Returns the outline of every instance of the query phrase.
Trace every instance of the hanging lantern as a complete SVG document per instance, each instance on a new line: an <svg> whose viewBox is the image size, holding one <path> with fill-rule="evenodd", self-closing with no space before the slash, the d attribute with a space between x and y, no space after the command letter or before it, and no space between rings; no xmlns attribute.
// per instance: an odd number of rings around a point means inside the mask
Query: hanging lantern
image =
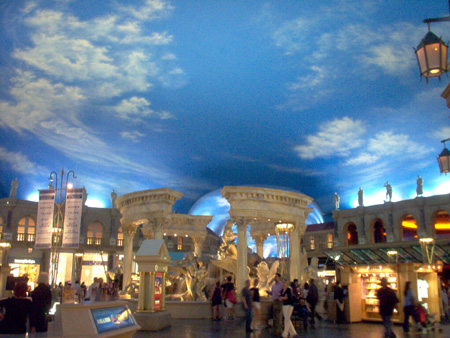
<svg viewBox="0 0 450 338"><path fill-rule="evenodd" d="M445 141L448 141L448 139L441 142L444 143L444 148L442 152L440 154L437 159L438 161L440 172L441 174L444 173L446 174L450 172L450 150L446 148L445 143Z"/></svg>
<svg viewBox="0 0 450 338"><path fill-rule="evenodd" d="M432 32L430 30L425 36L417 47L416 54L420 70L420 75L425 77L428 84L428 78L433 77L439 77L443 74L447 72L447 55L448 47L442 40Z"/></svg>

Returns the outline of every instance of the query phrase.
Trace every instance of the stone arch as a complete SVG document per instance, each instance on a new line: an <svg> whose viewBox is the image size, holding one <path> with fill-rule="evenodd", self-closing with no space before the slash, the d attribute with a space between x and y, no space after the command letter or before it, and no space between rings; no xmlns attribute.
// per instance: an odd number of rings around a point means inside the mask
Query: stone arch
<svg viewBox="0 0 450 338"><path fill-rule="evenodd" d="M431 225L432 236L436 238L449 237L450 237L450 214L447 210L439 209L434 212L432 216Z"/></svg>
<svg viewBox="0 0 450 338"><path fill-rule="evenodd" d="M374 243L382 243L386 242L387 238L386 233L386 226L384 221L379 217L377 217L372 220L370 224L370 232L371 242Z"/></svg>
<svg viewBox="0 0 450 338"><path fill-rule="evenodd" d="M398 222L399 234L400 240L405 241L413 240L418 237L418 227L417 220L414 216L414 215L409 213L405 213L399 218Z"/></svg>
<svg viewBox="0 0 450 338"><path fill-rule="evenodd" d="M356 245L359 243L358 238L358 234L357 225L353 222L349 222L344 225L344 234L343 232L344 242L348 245Z"/></svg>

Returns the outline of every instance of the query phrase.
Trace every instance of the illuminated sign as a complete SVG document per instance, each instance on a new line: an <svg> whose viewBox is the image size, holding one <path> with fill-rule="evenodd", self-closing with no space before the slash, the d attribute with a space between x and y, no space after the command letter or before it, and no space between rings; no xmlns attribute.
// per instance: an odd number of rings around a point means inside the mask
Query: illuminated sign
<svg viewBox="0 0 450 338"><path fill-rule="evenodd" d="M102 308L92 309L90 310L95 323L98 334L117 330L136 325L134 320L129 309L125 305L121 306Z"/></svg>
<svg viewBox="0 0 450 338"><path fill-rule="evenodd" d="M17 264L36 264L36 261L32 259L14 259L14 263Z"/></svg>

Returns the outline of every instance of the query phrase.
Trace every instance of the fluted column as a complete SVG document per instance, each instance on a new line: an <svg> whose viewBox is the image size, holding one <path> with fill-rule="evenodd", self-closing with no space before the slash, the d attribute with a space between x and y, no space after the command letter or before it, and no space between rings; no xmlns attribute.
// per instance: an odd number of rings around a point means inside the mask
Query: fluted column
<svg viewBox="0 0 450 338"><path fill-rule="evenodd" d="M162 280L161 293L161 311L165 311L166 309L165 303L166 291L166 272L163 272Z"/></svg>
<svg viewBox="0 0 450 338"><path fill-rule="evenodd" d="M200 258L202 254L202 246L204 242L205 238L203 237L192 237L192 238L194 245L194 253L198 256L196 257Z"/></svg>
<svg viewBox="0 0 450 338"><path fill-rule="evenodd" d="M301 275L300 266L300 240L301 236L305 233L306 228L305 224L305 220L300 220L295 223L290 236L290 248L289 269L289 273L291 281L295 279L300 279Z"/></svg>
<svg viewBox="0 0 450 338"><path fill-rule="evenodd" d="M146 282L146 280L145 282L147 272L140 272L140 283L141 289L139 293L138 294L138 303L137 312L145 312L145 301L146 295L144 287Z"/></svg>
<svg viewBox="0 0 450 338"><path fill-rule="evenodd" d="M123 281L122 290L125 290L126 286L131 283L132 266L133 254L133 242L137 227L137 224L131 223L123 226L124 242L124 258L123 277Z"/></svg>
<svg viewBox="0 0 450 338"><path fill-rule="evenodd" d="M267 235L257 235L253 236L252 234L252 236L255 241L256 245L256 249L257 253L260 258L263 258L263 251L264 243L267 238Z"/></svg>
<svg viewBox="0 0 450 338"><path fill-rule="evenodd" d="M150 312L155 312L155 272L150 272L149 275L149 284L148 288L149 292L149 297L147 298L149 301L148 307Z"/></svg>
<svg viewBox="0 0 450 338"><path fill-rule="evenodd" d="M247 227L248 223L245 218L240 218L235 220L235 225L236 223L238 233L237 246L237 271L236 278L237 290L237 294L240 294L240 292L244 286L247 275Z"/></svg>

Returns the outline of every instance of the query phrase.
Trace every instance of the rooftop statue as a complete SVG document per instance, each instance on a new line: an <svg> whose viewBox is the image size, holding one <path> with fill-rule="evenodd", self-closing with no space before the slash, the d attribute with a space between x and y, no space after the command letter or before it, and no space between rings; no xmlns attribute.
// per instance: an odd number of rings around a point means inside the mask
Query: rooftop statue
<svg viewBox="0 0 450 338"><path fill-rule="evenodd" d="M392 198L392 188L388 181L384 184L384 187L386 187L386 198L385 202L391 202Z"/></svg>
<svg viewBox="0 0 450 338"><path fill-rule="evenodd" d="M117 194L114 190L114 188L111 194L111 208L115 208L116 206L116 204L115 203L118 195Z"/></svg>
<svg viewBox="0 0 450 338"><path fill-rule="evenodd" d="M237 258L237 250L235 242L235 238L236 236L233 232L232 230L233 222L232 220L227 220L223 232L222 239L222 243L218 251L218 259L221 260L231 257L232 258Z"/></svg>
<svg viewBox="0 0 450 338"><path fill-rule="evenodd" d="M18 182L17 176L12 182L11 180L11 188L9 197L12 198L16 198L17 194Z"/></svg>
<svg viewBox="0 0 450 338"><path fill-rule="evenodd" d="M416 182L417 184L416 190L417 196L423 196L423 180L419 174Z"/></svg>
<svg viewBox="0 0 450 338"><path fill-rule="evenodd" d="M359 187L358 196L358 204L359 206L363 206L364 205L363 201L364 193L361 187Z"/></svg>
<svg viewBox="0 0 450 338"><path fill-rule="evenodd" d="M339 210L340 202L340 198L336 191L333 197L334 206L335 210Z"/></svg>

